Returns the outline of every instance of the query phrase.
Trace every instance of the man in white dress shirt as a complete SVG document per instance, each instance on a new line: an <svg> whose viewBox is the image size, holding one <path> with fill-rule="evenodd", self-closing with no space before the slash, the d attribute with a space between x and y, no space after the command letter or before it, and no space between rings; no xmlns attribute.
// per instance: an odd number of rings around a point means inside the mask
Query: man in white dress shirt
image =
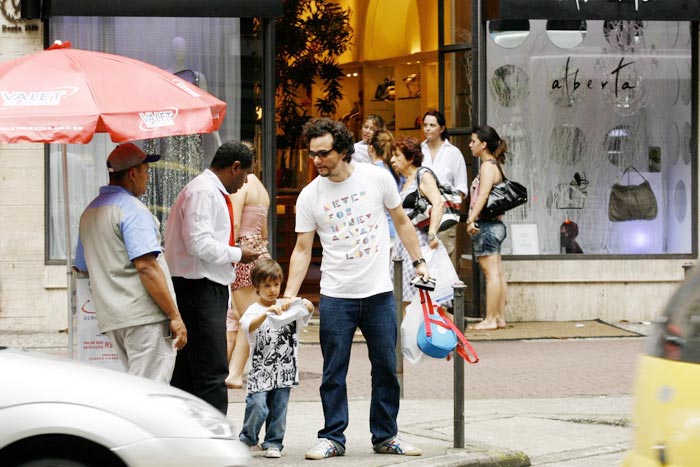
<svg viewBox="0 0 700 467"><path fill-rule="evenodd" d="M171 384L203 399L226 415L228 404L227 391L224 380L228 374L225 321L229 298L228 286L235 278L234 262L249 263L259 255L249 248L234 246L233 213L229 195L242 187L252 169L253 154L247 145L232 141L220 145L208 169L188 183L178 196L168 218L165 243L165 257L173 279L179 309L189 332L188 346L178 353Z"/></svg>

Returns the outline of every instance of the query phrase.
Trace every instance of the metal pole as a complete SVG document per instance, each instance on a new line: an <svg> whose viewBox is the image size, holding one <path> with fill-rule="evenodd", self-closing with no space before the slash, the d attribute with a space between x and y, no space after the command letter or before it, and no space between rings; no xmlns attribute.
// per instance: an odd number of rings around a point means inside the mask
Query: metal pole
<svg viewBox="0 0 700 467"><path fill-rule="evenodd" d="M66 144L61 144L62 162L62 167L63 171L62 176L63 185L64 205L65 238L67 286L67 314L68 336L68 355L71 360L74 356L74 340L73 317L73 281L72 258L71 224L70 217L70 203L68 183L68 173L67 150Z"/></svg>
<svg viewBox="0 0 700 467"><path fill-rule="evenodd" d="M454 392L453 396L454 402L454 424L453 429L454 435L453 448L465 448L465 426L464 403L464 380L465 374L464 369L465 363L463 359L454 354ZM456 284L453 286L454 292L454 301L453 305L454 317L454 322L457 328L463 333L465 318L464 314L465 294L466 285L462 284Z"/></svg>
<svg viewBox="0 0 700 467"><path fill-rule="evenodd" d="M274 19L264 18L262 22L263 26L263 84L262 88L263 102L262 135L262 173L263 183L269 193L274 207L277 197L277 185L275 179L277 146L276 148L275 97L275 33L276 24ZM277 258L277 217L275 209L272 215L267 215L268 233L268 250L273 258Z"/></svg>
<svg viewBox="0 0 700 467"><path fill-rule="evenodd" d="M396 359L396 375L398 379L400 387L400 397L404 398L404 382L403 359L401 333L401 327L403 316L403 285L402 281L403 275L403 259L400 257L393 257L394 293L396 303L397 323Z"/></svg>

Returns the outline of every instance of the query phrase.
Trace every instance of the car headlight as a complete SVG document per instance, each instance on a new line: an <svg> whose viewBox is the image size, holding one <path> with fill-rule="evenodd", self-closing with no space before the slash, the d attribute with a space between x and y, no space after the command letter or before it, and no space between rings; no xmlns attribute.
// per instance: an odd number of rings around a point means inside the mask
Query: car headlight
<svg viewBox="0 0 700 467"><path fill-rule="evenodd" d="M214 438L220 438L233 439L234 428L227 418L218 411L201 400L194 398L187 398L165 394L152 394L151 397L158 398L162 401L178 409L197 421L200 425L210 432Z"/></svg>

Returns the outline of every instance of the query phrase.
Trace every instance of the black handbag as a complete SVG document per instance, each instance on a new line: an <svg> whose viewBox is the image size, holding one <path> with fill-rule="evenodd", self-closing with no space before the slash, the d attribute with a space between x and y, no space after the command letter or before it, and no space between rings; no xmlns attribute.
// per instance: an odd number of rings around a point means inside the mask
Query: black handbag
<svg viewBox="0 0 700 467"><path fill-rule="evenodd" d="M393 77L387 76L377 86L374 96L375 100L393 100L392 94L395 97L395 82Z"/></svg>
<svg viewBox="0 0 700 467"><path fill-rule="evenodd" d="M492 219L516 207L526 203L528 199L526 187L519 183L506 178L499 164L496 160L495 162L502 176L502 182L492 186L487 202L480 214L480 218Z"/></svg>
<svg viewBox="0 0 700 467"><path fill-rule="evenodd" d="M455 225L459 222L462 199L460 192L448 186L441 185L438 178L430 168L424 167L420 167L417 172L416 177L416 184L420 188L420 179L421 173L426 171L431 173L435 179L439 190L443 199L444 210L438 230L440 232L446 230ZM424 232L428 231L430 223L430 215L432 206L429 200L418 190L414 207L409 217L413 224L420 230Z"/></svg>
<svg viewBox="0 0 700 467"><path fill-rule="evenodd" d="M611 187L609 202L609 219L614 222L636 220L652 220L656 218L658 211L657 201L649 182L633 167L629 167L618 177L618 181ZM644 181L638 185L620 185L619 180L632 168Z"/></svg>

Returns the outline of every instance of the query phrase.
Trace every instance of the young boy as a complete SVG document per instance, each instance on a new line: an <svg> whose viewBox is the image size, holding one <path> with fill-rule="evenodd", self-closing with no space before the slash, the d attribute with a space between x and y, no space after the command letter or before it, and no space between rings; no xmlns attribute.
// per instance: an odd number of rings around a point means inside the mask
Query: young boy
<svg viewBox="0 0 700 467"><path fill-rule="evenodd" d="M283 447L282 441L285 433L287 408L291 386L298 385L299 376L298 365L298 336L300 327L307 324L314 307L310 301L303 299L279 299L283 273L281 266L275 261L270 259L259 259L251 272L251 281L259 297L258 301L250 305L240 320L240 329L247 333L251 352L251 368L248 376L245 418L239 439L253 450L258 450L258 436L264 421L266 426L265 441L261 444L267 458L280 458Z"/></svg>

